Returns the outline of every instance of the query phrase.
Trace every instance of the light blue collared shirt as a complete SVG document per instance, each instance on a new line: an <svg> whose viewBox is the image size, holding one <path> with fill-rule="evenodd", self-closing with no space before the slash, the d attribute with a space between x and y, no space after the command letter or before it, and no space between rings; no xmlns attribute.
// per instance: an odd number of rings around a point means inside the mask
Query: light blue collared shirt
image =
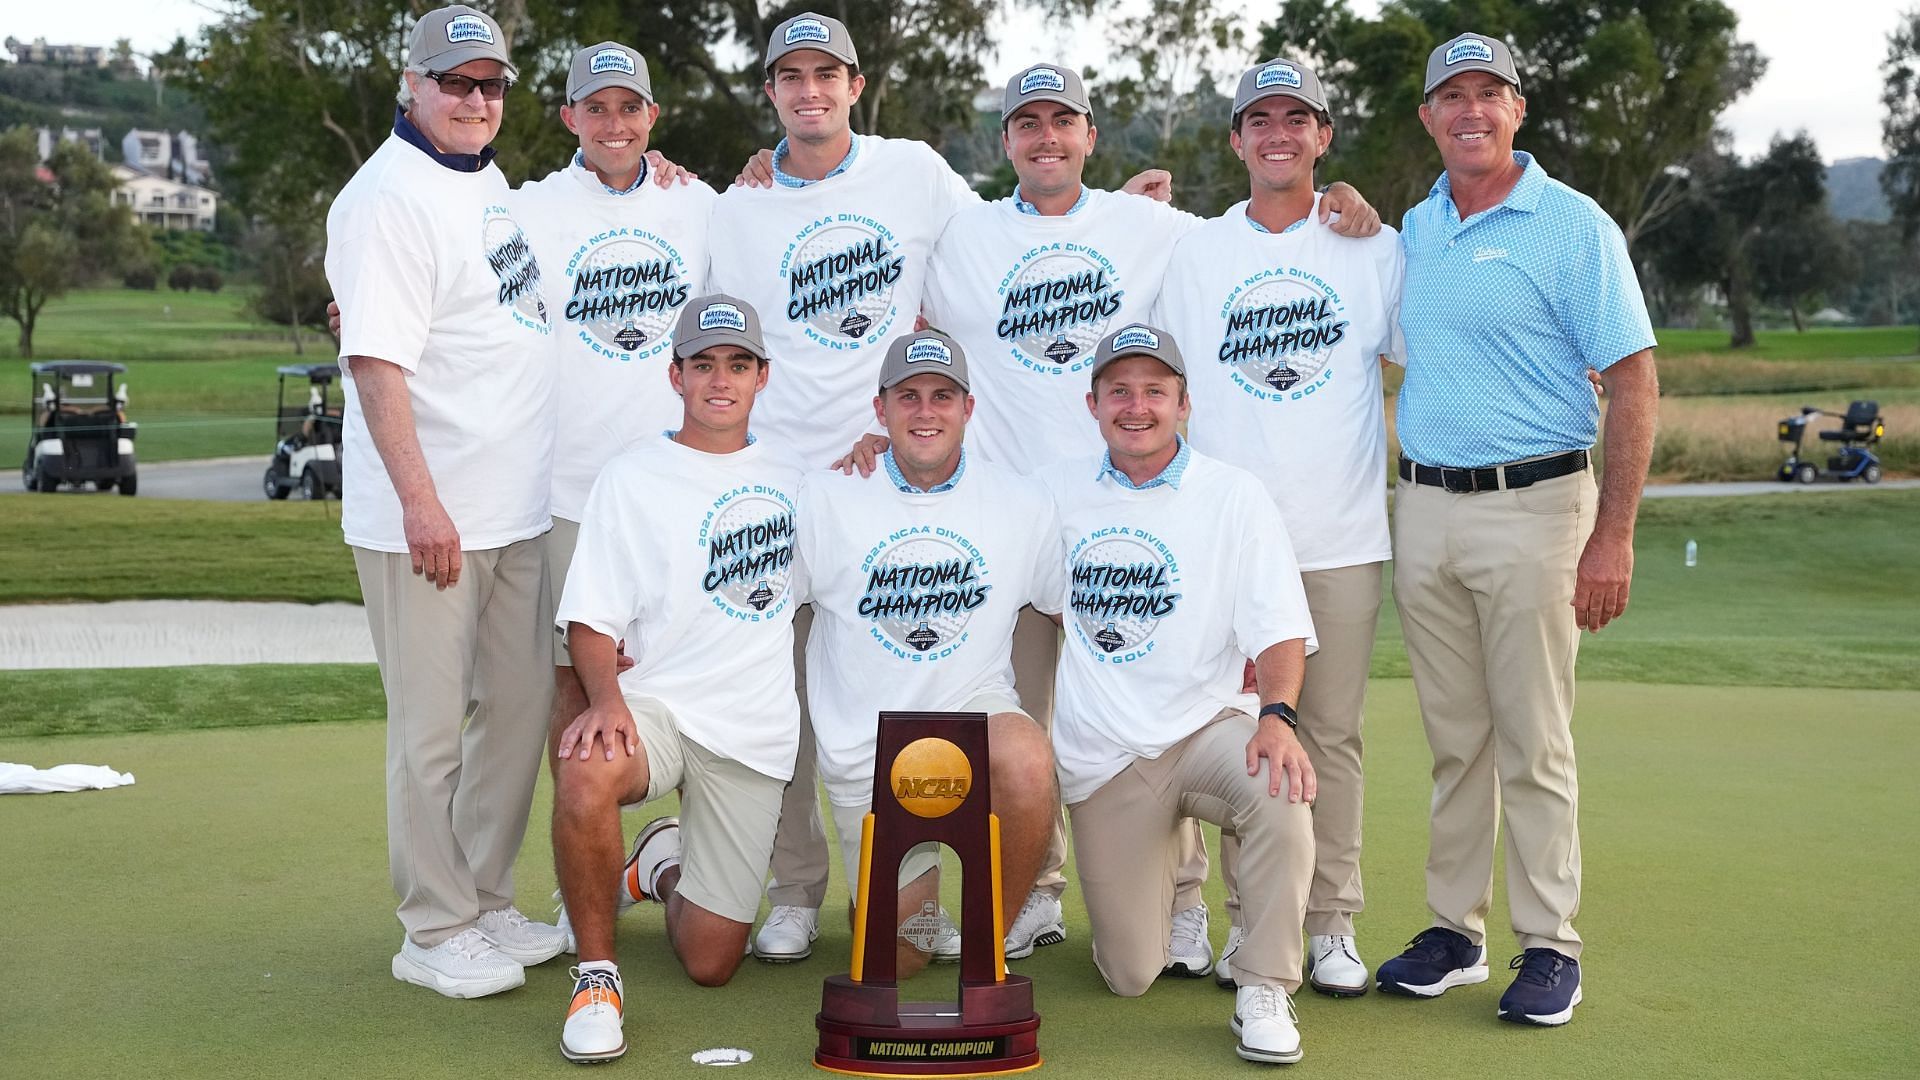
<svg viewBox="0 0 1920 1080"><path fill-rule="evenodd" d="M956 487L964 474L966 465L965 451L963 446L954 472L947 480L927 489L918 488L909 482L899 468L890 448L882 454L881 458L890 479L898 491L904 494L936 494L951 491Z"/></svg>
<svg viewBox="0 0 1920 1080"><path fill-rule="evenodd" d="M620 195L630 194L638 190L646 180L648 175L648 164L644 156L640 162L636 178L632 185L623 190L613 188L602 180L601 185L609 194ZM583 151L576 149L572 164L576 167L583 169L588 169ZM599 175L595 174L597 180Z"/></svg>
<svg viewBox="0 0 1920 1080"><path fill-rule="evenodd" d="M1247 223L1259 233L1272 234L1271 230L1247 213L1246 218ZM1308 218L1302 218L1290 224L1281 230L1280 235L1292 233L1305 225ZM1311 211L1308 217L1312 216Z"/></svg>
<svg viewBox="0 0 1920 1080"><path fill-rule="evenodd" d="M1481 467L1593 446L1598 431L1599 407L1586 370L1604 370L1620 359L1656 345L1649 316L1620 228L1592 199L1551 178L1529 154L1513 153L1524 173L1503 201L1462 221L1445 172L1403 219L1401 237L1406 263L1400 322L1406 342L1406 373L1397 404L1397 430L1404 453L1419 463L1456 467Z"/></svg>
<svg viewBox="0 0 1920 1080"><path fill-rule="evenodd" d="M1096 481L1102 478L1110 478L1121 487L1130 490L1148 490L1164 484L1178 491L1182 479L1192 457L1191 450L1183 436L1176 435L1179 450L1168 465L1156 476L1141 484L1136 484L1113 464L1110 451L1103 455L1100 470L1096 477Z"/></svg>
<svg viewBox="0 0 1920 1080"><path fill-rule="evenodd" d="M1012 196L1015 209L1020 213L1032 216L1043 216L1037 207L1023 199L1020 187L1017 183ZM1064 213L1068 216L1078 212L1089 202L1091 191L1083 183L1080 187L1080 191L1077 201Z"/></svg>
<svg viewBox="0 0 1920 1080"><path fill-rule="evenodd" d="M784 187L797 189L806 187L820 181L793 176L783 171L782 165L789 153L789 140L783 136L773 151L773 175L776 182ZM845 157L821 180L830 179L846 171L854 161L859 151L862 138L858 133L850 133L850 149Z"/></svg>
<svg viewBox="0 0 1920 1080"><path fill-rule="evenodd" d="M667 439L672 440L680 433L680 429L670 429L662 431L662 435ZM746 441L746 445L751 446L757 442L757 436L750 431L747 435Z"/></svg>

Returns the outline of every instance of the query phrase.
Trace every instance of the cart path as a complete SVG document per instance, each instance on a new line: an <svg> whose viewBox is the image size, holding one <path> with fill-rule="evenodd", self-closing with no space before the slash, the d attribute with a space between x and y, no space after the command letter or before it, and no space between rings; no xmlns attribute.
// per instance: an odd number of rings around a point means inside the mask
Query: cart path
<svg viewBox="0 0 1920 1080"><path fill-rule="evenodd" d="M270 455L140 464L138 498L191 499L222 501L265 501L261 483ZM1762 494L1904 489L1920 487L1920 479L1888 480L1878 485L1826 482L1804 485L1767 481L1691 484L1655 484L1645 488L1645 498L1756 495ZM0 493L25 494L16 471L11 480L0 481ZM60 495L96 494L64 487L60 491ZM296 489L290 497L297 500L302 497Z"/></svg>
<svg viewBox="0 0 1920 1080"><path fill-rule="evenodd" d="M0 606L0 669L156 667L207 664L294 663L374 663L375 655L364 610L359 605L170 600Z"/></svg>

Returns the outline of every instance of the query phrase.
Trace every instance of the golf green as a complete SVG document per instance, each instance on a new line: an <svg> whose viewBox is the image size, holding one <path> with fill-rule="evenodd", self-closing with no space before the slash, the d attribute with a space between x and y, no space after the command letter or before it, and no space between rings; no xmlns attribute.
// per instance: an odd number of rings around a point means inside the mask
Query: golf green
<svg viewBox="0 0 1920 1080"><path fill-rule="evenodd" d="M1298 1001L1307 1059L1286 1074L1301 1077L1911 1076L1920 1036L1899 986L1920 958L1910 921L1920 889L1918 692L1706 688L1586 682L1577 708L1585 857L1585 1003L1566 1029L1524 1029L1493 1019L1513 945L1496 888L1492 981L1426 1003L1374 995L1342 1002L1303 992ZM571 1075L556 1046L569 986L564 958L530 971L526 987L488 1000L454 1002L392 980L387 965L400 940L384 863L383 728L366 723L0 740L0 761L106 763L139 777L126 790L0 799L0 1076L469 1077ZM831 917L811 961L780 968L747 961L730 987L703 990L680 974L665 945L659 908L630 911L620 926L630 1052L605 1075L700 1076L688 1055L707 1047L743 1047L756 1055L739 1076L807 1077L821 977L846 966L849 931ZM1110 996L1090 963L1084 911L1068 889L1069 940L1014 966L1036 979L1046 1077L1179 1077L1257 1072L1234 1056L1226 1024L1233 999L1209 980L1163 981L1138 1000ZM1368 908L1358 923L1364 958L1376 965L1427 923L1422 894L1428 764L1409 682L1377 679L1370 702L1366 848ZM517 877L524 910L545 917L552 884L544 778ZM952 996L953 968L916 978L913 996ZM1227 929L1216 883L1210 893L1216 947ZM829 912L845 902L837 872Z"/></svg>

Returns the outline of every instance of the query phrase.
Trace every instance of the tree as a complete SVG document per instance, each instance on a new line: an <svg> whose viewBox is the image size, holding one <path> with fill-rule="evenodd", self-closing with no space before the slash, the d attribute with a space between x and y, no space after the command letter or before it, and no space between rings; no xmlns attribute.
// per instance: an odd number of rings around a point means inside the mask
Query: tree
<svg viewBox="0 0 1920 1080"><path fill-rule="evenodd" d="M1888 55L1882 69L1887 81L1882 100L1887 110L1883 125L1883 141L1890 158L1880 178L1896 221L1909 241L1920 235L1920 7L1905 13L1889 40Z"/></svg>
<svg viewBox="0 0 1920 1080"><path fill-rule="evenodd" d="M117 185L109 169L78 143L59 143L43 169L39 164L35 136L28 128L15 128L0 136L0 313L14 320L20 328L18 344L22 357L32 357L35 326L46 301L115 271L128 259L143 256L145 236L133 227L130 208L113 204L112 195Z"/></svg>
<svg viewBox="0 0 1920 1080"><path fill-rule="evenodd" d="M1336 128L1353 127L1357 138L1336 141L1331 164L1394 216L1424 195L1439 167L1437 154L1417 120L1426 57L1433 47L1468 27L1505 38L1512 46L1529 113L1517 141L1551 174L1593 198L1621 225L1630 245L1674 211L1666 170L1710 144L1714 118L1755 83L1765 65L1752 45L1736 41L1737 18L1722 0L1546 0L1390 0L1371 21L1354 16L1344 0L1286 0L1278 18L1262 31L1262 54L1291 53L1315 65L1334 99Z"/></svg>
<svg viewBox="0 0 1920 1080"><path fill-rule="evenodd" d="M1757 291L1762 299L1787 308L1797 332L1805 332L1804 309L1846 287L1859 272L1860 260L1822 199L1818 205L1796 214L1788 214L1764 223L1754 241L1753 253Z"/></svg>

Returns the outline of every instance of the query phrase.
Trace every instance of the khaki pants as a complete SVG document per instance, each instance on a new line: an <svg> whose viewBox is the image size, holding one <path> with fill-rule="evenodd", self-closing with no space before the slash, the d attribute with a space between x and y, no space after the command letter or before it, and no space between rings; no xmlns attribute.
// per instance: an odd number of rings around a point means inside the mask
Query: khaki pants
<svg viewBox="0 0 1920 1080"><path fill-rule="evenodd" d="M397 913L411 941L429 948L472 925L481 913L509 905L513 898L512 868L523 840L551 705L552 608L544 563L544 536L494 549L462 552L462 574L454 587L442 591L412 570L409 555L354 548L355 561L387 702L387 790L390 873L400 904Z"/></svg>
<svg viewBox="0 0 1920 1080"><path fill-rule="evenodd" d="M1382 562L1304 572L1302 577L1319 647L1306 661L1298 734L1317 775L1318 793L1312 808L1316 858L1305 923L1308 935L1353 935L1353 918L1364 906L1360 861L1364 792L1362 741L1364 702L1382 595ZM1230 833L1222 833L1221 875L1228 892L1227 906L1234 925L1241 925L1236 870L1238 842Z"/></svg>
<svg viewBox="0 0 1920 1080"><path fill-rule="evenodd" d="M1548 947L1577 958L1582 944L1571 924L1579 905L1581 864L1577 819L1577 782L1571 729L1578 636L1571 605L1579 559L1593 527L1598 494L1591 472L1584 471L1512 491L1453 494L1432 486L1398 485L1394 516L1395 594L1434 768L1427 898L1437 923L1482 944L1492 895L1494 840L1504 823L1509 908L1520 948Z"/></svg>
<svg viewBox="0 0 1920 1080"><path fill-rule="evenodd" d="M1082 802L1070 806L1078 874L1091 925L1094 961L1112 991L1123 996L1141 995L1166 967L1183 818L1199 818L1233 830L1241 839L1239 870L1247 937L1233 960L1233 975L1241 985L1266 984L1296 990L1301 977L1303 919L1313 867L1313 826L1308 805L1288 802L1284 782L1280 796L1268 796L1268 766L1249 777L1245 765L1246 746L1258 726L1246 713L1227 709L1206 726L1153 760L1138 759Z"/></svg>
<svg viewBox="0 0 1920 1080"><path fill-rule="evenodd" d="M771 880L766 891L771 904L817 909L823 905L829 878L829 852L820 812L815 742L807 699L805 653L815 612L811 605L801 605L794 612L794 672L801 714L799 741L792 779L783 797L770 868Z"/></svg>
<svg viewBox="0 0 1920 1080"><path fill-rule="evenodd" d="M552 520L553 527L545 537L545 563L550 596L556 612L563 596L566 580L577 545L580 527L580 523L554 516ZM553 663L555 667L572 667L566 631L556 625L552 627Z"/></svg>

